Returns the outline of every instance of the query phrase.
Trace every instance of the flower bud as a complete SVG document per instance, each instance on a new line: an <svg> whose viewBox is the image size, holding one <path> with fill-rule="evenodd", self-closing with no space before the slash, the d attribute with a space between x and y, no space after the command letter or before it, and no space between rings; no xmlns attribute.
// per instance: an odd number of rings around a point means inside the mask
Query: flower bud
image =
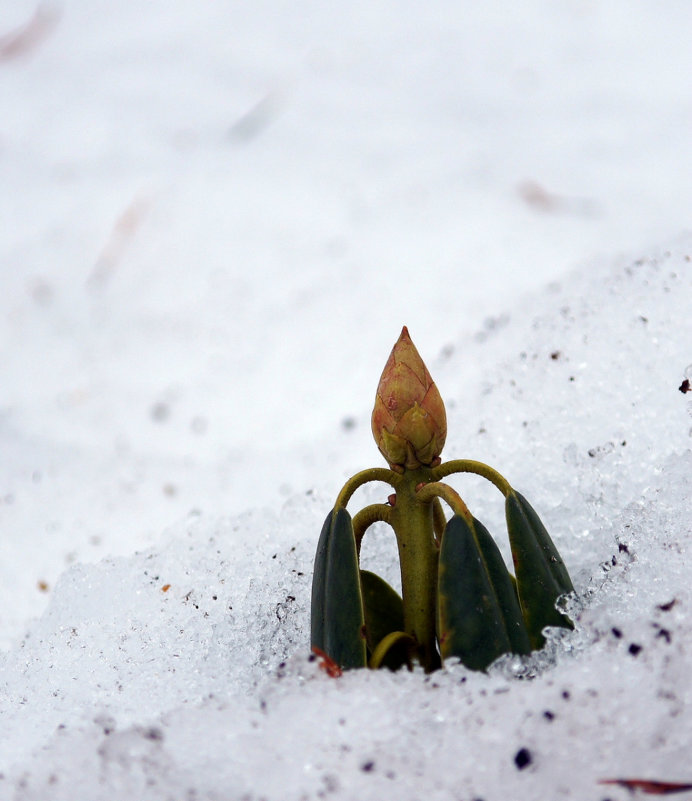
<svg viewBox="0 0 692 801"><path fill-rule="evenodd" d="M378 387L372 418L372 429L375 440L380 451L393 469L415 469L423 465L435 466L440 461L439 457L446 438L446 413L441 397L405 326L384 368Z"/></svg>

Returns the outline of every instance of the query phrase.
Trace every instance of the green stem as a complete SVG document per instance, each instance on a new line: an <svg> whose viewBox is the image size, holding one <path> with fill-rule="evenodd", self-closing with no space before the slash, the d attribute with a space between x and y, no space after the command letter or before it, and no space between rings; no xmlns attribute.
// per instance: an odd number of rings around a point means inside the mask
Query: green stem
<svg viewBox="0 0 692 801"><path fill-rule="evenodd" d="M391 485L396 490L401 482L401 476L394 471L384 468L371 468L362 471L354 475L345 483L338 496L335 504L335 508L343 507L345 508L354 492L362 485L371 481L380 481Z"/></svg>
<svg viewBox="0 0 692 801"><path fill-rule="evenodd" d="M472 526L473 518L466 505L458 493L448 485L440 482L431 482L419 489L417 494L420 501L424 502L428 502L432 501L436 498L440 498L446 502L452 509L454 513L462 516Z"/></svg>
<svg viewBox="0 0 692 801"><path fill-rule="evenodd" d="M433 501L433 525L436 542L439 548L441 542L443 533L447 523L447 521L441 504L439 498L435 498Z"/></svg>
<svg viewBox="0 0 692 801"><path fill-rule="evenodd" d="M420 468L402 473L396 495L396 503L391 509L391 523L397 538L401 571L404 615L404 630L416 641L418 658L427 673L440 667L440 658L437 651L435 623L436 615L437 573L438 551L433 532L433 498L422 500L416 490L419 485L430 481L430 468Z"/></svg>
<svg viewBox="0 0 692 801"><path fill-rule="evenodd" d="M369 667L373 669L379 669L389 650L395 645L401 642L405 642L411 647L415 648L416 643L409 634L399 631L394 631L384 637L374 650L369 662Z"/></svg>
<svg viewBox="0 0 692 801"><path fill-rule="evenodd" d="M460 473L464 472L477 474L483 477L492 483L507 497L512 490L511 486L507 480L498 472L484 463L473 460L460 459L446 462L432 469L432 475L435 480L439 480L454 473Z"/></svg>
<svg viewBox="0 0 692 801"><path fill-rule="evenodd" d="M360 556L361 543L364 535L368 527L376 522L382 522L391 523L391 512L392 508L387 504L372 504L359 511L353 518L353 528L356 544L358 556Z"/></svg>

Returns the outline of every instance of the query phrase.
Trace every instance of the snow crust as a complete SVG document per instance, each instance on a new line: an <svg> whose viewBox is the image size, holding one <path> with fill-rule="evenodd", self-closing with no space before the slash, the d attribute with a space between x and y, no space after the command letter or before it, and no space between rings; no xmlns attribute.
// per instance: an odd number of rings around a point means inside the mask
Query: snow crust
<svg viewBox="0 0 692 801"><path fill-rule="evenodd" d="M49 6L18 0L0 12L0 584L0 799L150 799L479 801L626 798L626 790L597 782L625 776L690 782L691 404L678 389L692 362L692 181L690 17L688 3L488 3L353 3L341 10L319 2L239 4L80 0ZM370 402L386 356L405 322L447 404L449 433L444 456L478 458L498 468L538 509L570 569L578 594L567 602L577 630L550 633L548 648L527 660L503 659L484 676L453 665L433 675L360 671L331 680L308 655L310 575L319 529L344 479L380 461L369 431ZM451 480L508 554L499 495L475 476ZM365 565L398 583L392 533L375 525L362 547ZM387 494L376 484L355 494L352 509Z"/></svg>
<svg viewBox="0 0 692 801"><path fill-rule="evenodd" d="M4 784L7 797L26 799L89 797L288 799L332 798L605 798L619 791L599 787L598 780L625 775L685 780L691 721L690 643L691 491L690 409L678 388L692 341L688 302L692 288L692 237L661 253L578 275L536 296L528 307L456 344L432 370L450 401L450 458L463 451L495 463L542 513L571 571L578 595L570 607L578 625L575 633L553 632L547 650L529 659L504 658L484 676L455 665L435 674L356 671L332 680L308 656L310 567L321 520L333 500L314 492L290 497L279 513L252 511L229 519L195 514L168 529L156 547L132 555L72 566L61 577L46 612L1 659ZM469 489L464 494L475 514L488 520L502 499ZM392 541L376 532L369 554L374 563L393 562ZM515 757L526 748L531 762L520 771Z"/></svg>

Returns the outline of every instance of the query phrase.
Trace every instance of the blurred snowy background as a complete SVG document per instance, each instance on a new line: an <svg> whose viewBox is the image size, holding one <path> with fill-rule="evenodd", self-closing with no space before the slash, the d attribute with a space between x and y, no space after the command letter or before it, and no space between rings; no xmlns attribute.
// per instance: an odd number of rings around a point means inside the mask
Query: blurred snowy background
<svg viewBox="0 0 692 801"><path fill-rule="evenodd" d="M429 3L198 3L78 0L48 6L17 0L0 4L0 740L0 798L307 798L623 798L625 791L595 782L623 771L683 779L692 737L690 677L690 408L678 388L692 359L692 48L692 16L687 2ZM578 630L528 666L503 665L489 678L453 669L437 677L359 673L331 683L306 661L310 573L319 527L346 475L380 461L367 422L379 373L404 322L438 383L450 416L447 455L486 459L502 470L545 516L585 601ZM475 512L501 534L498 499L471 480L466 496ZM391 540L377 530L364 555L393 579ZM524 746L534 759L520 772L512 757Z"/></svg>

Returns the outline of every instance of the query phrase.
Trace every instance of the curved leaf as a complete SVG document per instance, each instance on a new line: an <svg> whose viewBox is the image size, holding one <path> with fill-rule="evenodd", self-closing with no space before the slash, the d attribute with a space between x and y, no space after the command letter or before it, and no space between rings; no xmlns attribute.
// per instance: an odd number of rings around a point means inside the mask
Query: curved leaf
<svg viewBox="0 0 692 801"><path fill-rule="evenodd" d="M403 602L397 592L384 580L370 571L361 570L361 585L363 594L366 636L369 650L372 654L370 665L374 667L386 666L394 671L409 661L407 647L403 647L399 640L393 641L382 651L379 647L386 638L394 632L402 633L404 626ZM380 652L375 665L373 661L378 648Z"/></svg>
<svg viewBox="0 0 692 801"><path fill-rule="evenodd" d="M367 657L364 630L364 614L357 554L351 518L346 509L338 508L330 512L323 526L316 553L312 588L311 615L311 646L319 649L344 669L367 666Z"/></svg>
<svg viewBox="0 0 692 801"><path fill-rule="evenodd" d="M389 584L376 574L366 570L361 570L360 573L363 598L366 633L368 647L372 651L385 636L394 631L403 630L404 624L403 602L400 596Z"/></svg>
<svg viewBox="0 0 692 801"><path fill-rule="evenodd" d="M476 535L476 541L482 554L490 581L494 589L511 646L511 652L517 654L528 654L531 650L530 640L524 622L514 580L507 568L504 560L496 543L484 525L474 518L474 527Z"/></svg>
<svg viewBox="0 0 692 801"><path fill-rule="evenodd" d="M557 610L555 604L559 596L573 591L573 586L565 565L544 526L533 508L521 494L513 491L506 497L506 517L510 542L516 575L517 589L525 623L534 648L541 648L545 641L542 631L546 626L574 627L568 617Z"/></svg>
<svg viewBox="0 0 692 801"><path fill-rule="evenodd" d="M443 535L439 560L438 593L438 636L442 659L457 656L469 669L484 670L498 657L514 649L505 619L503 605L509 596L496 559L491 556L489 568L477 538L477 533L461 515L454 515L448 522ZM485 550L492 551L486 540L487 530L481 536ZM495 579L504 587L500 593L502 603L494 584Z"/></svg>

